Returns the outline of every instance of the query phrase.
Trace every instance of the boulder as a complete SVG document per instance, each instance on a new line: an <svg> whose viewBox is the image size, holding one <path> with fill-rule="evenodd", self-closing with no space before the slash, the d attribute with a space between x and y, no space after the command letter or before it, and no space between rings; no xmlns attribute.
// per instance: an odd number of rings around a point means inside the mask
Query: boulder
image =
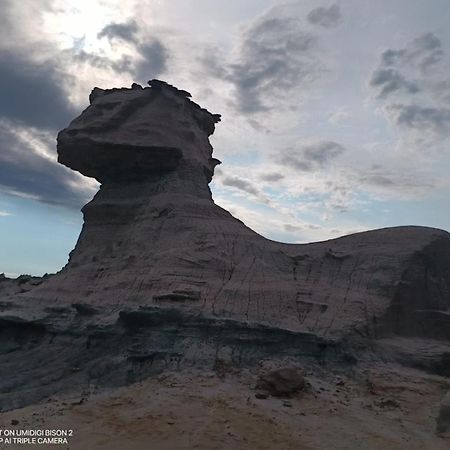
<svg viewBox="0 0 450 450"><path fill-rule="evenodd" d="M268 392L270 395L278 397L289 397L298 392L304 389L306 385L306 381L300 369L296 368L283 368L271 371L260 376L257 383L256 388Z"/></svg>

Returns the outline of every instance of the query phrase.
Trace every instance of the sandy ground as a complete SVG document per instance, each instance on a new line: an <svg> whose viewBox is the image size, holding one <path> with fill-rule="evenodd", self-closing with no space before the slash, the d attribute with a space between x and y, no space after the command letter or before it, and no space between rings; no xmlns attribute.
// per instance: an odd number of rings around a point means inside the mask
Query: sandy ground
<svg viewBox="0 0 450 450"><path fill-rule="evenodd" d="M257 374L246 371L218 377L214 372L167 373L131 386L89 395L84 399L51 399L46 403L0 414L0 428L14 430L37 429L73 429L73 435L65 445L0 445L2 449L46 448L80 450L96 449L121 450L233 449L252 450L258 449L277 450L346 449L385 450L392 449L449 450L450 437L435 436L435 421L440 400L450 387L450 380L413 370L384 366L383 370L367 368L351 378L325 372L319 375L307 372L308 389L291 399L268 398L256 399L254 388Z"/></svg>

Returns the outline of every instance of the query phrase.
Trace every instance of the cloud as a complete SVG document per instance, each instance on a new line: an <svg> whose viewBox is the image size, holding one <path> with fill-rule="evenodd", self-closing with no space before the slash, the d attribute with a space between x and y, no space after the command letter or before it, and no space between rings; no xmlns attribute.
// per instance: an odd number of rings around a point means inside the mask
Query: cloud
<svg viewBox="0 0 450 450"><path fill-rule="evenodd" d="M159 40L151 38L148 43L140 45L135 45L133 53L123 54L115 59L105 56L89 53L81 49L73 48L65 51L61 54L67 64L81 64L93 68L101 70L111 70L120 76L125 72L135 81L145 83L149 80L158 76L167 70L168 52L164 45Z"/></svg>
<svg viewBox="0 0 450 450"><path fill-rule="evenodd" d="M284 230L291 233L298 233L303 232L306 230L320 230L320 226L314 224L310 224L306 223L300 224L285 223L283 226Z"/></svg>
<svg viewBox="0 0 450 450"><path fill-rule="evenodd" d="M230 58L213 48L209 48L202 62L210 75L228 81L233 87L233 105L240 113L251 115L277 109L297 108L300 102L299 96L293 94L300 89L305 90L315 81L324 70L323 65L318 56L317 37L306 30L302 18L298 17L297 9L274 7L250 24L241 34L238 42Z"/></svg>
<svg viewBox="0 0 450 450"><path fill-rule="evenodd" d="M429 32L421 35L411 41L402 49L389 49L383 52L382 57L382 65L386 67L396 66L406 64L406 63L414 65L425 71L430 67L440 62L444 55L440 39L434 34Z"/></svg>
<svg viewBox="0 0 450 450"><path fill-rule="evenodd" d="M6 211L1 211L0 209L0 217L5 217L12 216L13 214Z"/></svg>
<svg viewBox="0 0 450 450"><path fill-rule="evenodd" d="M441 40L434 33L425 33L408 42L403 48L385 50L381 55L378 68L372 74L369 85L376 94L376 98L380 101L385 117L400 131L399 145L406 149L420 153L436 151L449 147L450 115L450 65L443 48Z"/></svg>
<svg viewBox="0 0 450 450"><path fill-rule="evenodd" d="M306 144L297 149L289 148L285 149L281 155L274 155L273 158L278 161L278 163L284 166L303 171L312 171L319 170L327 165L332 160L336 158L345 152L345 148L341 145L332 141L319 141L310 144Z"/></svg>
<svg viewBox="0 0 450 450"><path fill-rule="evenodd" d="M348 109L344 107L339 107L329 113L328 119L329 123L333 124L334 125L339 124L346 121L350 116L350 113Z"/></svg>
<svg viewBox="0 0 450 450"><path fill-rule="evenodd" d="M379 90L378 96L383 98L397 93L415 94L426 89L429 84L429 69L433 68L442 61L444 54L441 41L432 33L426 33L414 39L403 48L399 49L390 49L386 50L382 53L379 66L372 75L370 81L370 86Z"/></svg>
<svg viewBox="0 0 450 450"><path fill-rule="evenodd" d="M240 51L240 56L237 62L231 65L230 78L235 86L236 92L237 108L244 113L252 113L266 110L271 107L271 101L277 102L277 98L284 97L285 93L303 81L309 82L315 70L312 52L315 43L315 38L302 30L301 23L295 19L285 18L268 18L260 22L246 32Z"/></svg>
<svg viewBox="0 0 450 450"><path fill-rule="evenodd" d="M127 72L131 74L135 69L135 65L130 56L123 55L118 59L112 59L108 57L86 52L85 50L74 47L61 53L61 57L66 58L66 64L83 64L92 68L104 70L105 69L110 69L117 73Z"/></svg>
<svg viewBox="0 0 450 450"><path fill-rule="evenodd" d="M408 80L396 70L391 68L383 68L377 70L374 72L370 81L370 86L380 88L380 91L378 95L381 98L386 97L394 92L403 90L408 93L414 94L420 91L420 88L412 81Z"/></svg>
<svg viewBox="0 0 450 450"><path fill-rule="evenodd" d="M430 67L436 64L442 60L444 54L441 41L434 33L426 33L413 40L406 50L405 53L405 58L415 62L421 69L425 71Z"/></svg>
<svg viewBox="0 0 450 450"><path fill-rule="evenodd" d="M314 25L317 25L325 28L329 28L337 26L341 20L341 14L339 5L334 4L327 8L325 7L319 7L314 9L310 11L307 17L308 22Z"/></svg>
<svg viewBox="0 0 450 450"><path fill-rule="evenodd" d="M27 12L24 23L45 25L39 8L31 7L37 17L31 18L27 9L20 6L18 2L8 2L7 14L0 17L1 35L7 27L10 31L7 46L0 44L0 191L5 194L78 209L86 202L95 190L96 184L56 163L55 140L57 130L65 127L80 111L74 104L85 105L89 91L97 81L107 82L111 79L121 80L138 77L137 81L145 81L158 75L167 68L168 51L159 39L140 33L135 21L107 24L98 34L110 43L100 43L98 47L86 45L87 37L74 39L72 48L60 44L51 29L45 29L31 39L24 27L17 26L18 12ZM51 1L45 3L45 13L51 10Z"/></svg>
<svg viewBox="0 0 450 450"><path fill-rule="evenodd" d="M235 176L225 176L221 178L221 183L226 186L234 187L248 193L256 196L259 194L259 190L249 181L239 177Z"/></svg>
<svg viewBox="0 0 450 450"><path fill-rule="evenodd" d="M94 185L78 174L67 169L56 162L56 156L52 148L55 144L54 140L46 133L17 124L3 119L0 123L0 174L0 191L8 195L31 199L46 203L74 208L80 208L94 192Z"/></svg>
<svg viewBox="0 0 450 450"><path fill-rule="evenodd" d="M262 180L270 183L280 181L286 177L283 174L275 172L269 172L271 173L267 173L261 174L259 178Z"/></svg>
<svg viewBox="0 0 450 450"><path fill-rule="evenodd" d="M53 60L47 60L40 64L32 62L23 55L6 51L0 51L0 117L16 120L31 126L53 129L63 128L75 115L75 110L68 101L63 85L70 76L62 74Z"/></svg>
<svg viewBox="0 0 450 450"><path fill-rule="evenodd" d="M436 175L420 168L402 170L402 167L385 167L378 164L374 164L370 166L362 169L358 172L354 171L352 184L371 194L371 197L383 200L390 199L405 200L413 200L422 199L432 191L437 188L440 182L436 179Z"/></svg>
<svg viewBox="0 0 450 450"><path fill-rule="evenodd" d="M138 27L135 19L125 23L111 23L104 27L96 36L100 39L105 37L111 41L115 39L120 39L127 42L136 42L136 35L138 31Z"/></svg>
<svg viewBox="0 0 450 450"><path fill-rule="evenodd" d="M444 108L426 107L415 104L403 105L405 104L394 104L388 106L388 110L393 113L394 119L397 124L401 126L417 130L417 131L428 130L438 134L444 134L450 132L450 108Z"/></svg>
<svg viewBox="0 0 450 450"><path fill-rule="evenodd" d="M241 220L254 231L272 239L277 239L285 242L288 241L292 242L302 240L304 241L308 239L304 234L305 231L313 229L314 225L299 220L298 223L292 223L292 217L285 215L280 211L270 207L263 207L263 211L254 208L250 205L230 200L229 194L223 197L218 196L215 200L216 204L228 210L232 215Z"/></svg>
<svg viewBox="0 0 450 450"><path fill-rule="evenodd" d="M99 39L106 37L110 42L114 50L124 52L123 56L114 59L102 57L97 55L83 55L86 59L90 59L92 64L102 67L109 67L118 73L127 72L131 75L134 80L140 82L146 82L150 79L157 77L162 73L168 70L169 50L158 37L146 34L145 37L134 19L123 23L111 23L104 27L97 35ZM123 42L130 45L124 47Z"/></svg>
<svg viewBox="0 0 450 450"><path fill-rule="evenodd" d="M167 48L163 45L161 41L155 38L152 38L144 44L138 45L137 49L139 53L139 59L135 65L133 71L136 75L138 81L147 81L158 76L162 73L168 70L168 65L169 53Z"/></svg>
<svg viewBox="0 0 450 450"><path fill-rule="evenodd" d="M106 37L114 47L118 45L115 40L123 41L130 44L133 50L133 54L121 57L119 60L101 59L96 60L99 64L109 66L117 72L128 71L136 81L143 82L158 76L167 70L167 65L169 57L169 52L167 48L160 39L154 36L148 36L144 37L140 36L138 24L134 19L124 23L111 23L104 27L97 35L99 39ZM92 55L95 61L96 56Z"/></svg>

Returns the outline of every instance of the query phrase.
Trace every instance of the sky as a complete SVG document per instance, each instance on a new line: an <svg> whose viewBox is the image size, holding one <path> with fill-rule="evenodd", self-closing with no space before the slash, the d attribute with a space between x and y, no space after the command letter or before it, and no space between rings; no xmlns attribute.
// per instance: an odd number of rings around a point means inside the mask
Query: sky
<svg viewBox="0 0 450 450"><path fill-rule="evenodd" d="M278 241L300 243L327 239L359 231L397 225L422 225L450 230L450 6L449 0L342 0L338 1L212 0L0 0L0 271L12 277L24 273L39 275L58 271L67 261L69 251L73 249L82 226L81 208L98 190L98 183L56 163L56 134L88 105L88 96L93 87L120 87L159 78L191 93L195 101L212 112L223 115L211 139L215 157L222 161L211 185L214 200L263 236Z"/></svg>

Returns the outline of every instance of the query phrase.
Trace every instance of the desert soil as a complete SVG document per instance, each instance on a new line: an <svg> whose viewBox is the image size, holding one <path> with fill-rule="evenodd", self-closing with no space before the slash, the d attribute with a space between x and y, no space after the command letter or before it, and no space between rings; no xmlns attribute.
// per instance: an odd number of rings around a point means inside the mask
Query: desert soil
<svg viewBox="0 0 450 450"><path fill-rule="evenodd" d="M369 450L405 449L410 450L442 450L450 448L450 437L435 435L435 423L440 401L450 387L450 380L418 371L394 366L368 367L350 375L339 375L331 371L307 372L308 388L289 400L272 397L257 399L255 388L257 371L245 371L220 374L194 370L177 373L169 372L130 386L101 392L87 392L84 397L51 399L46 403L0 414L0 429L74 429L67 445L2 445L4 449L23 448L138 450L175 450L182 449L217 450L221 449L264 450L362 449Z"/></svg>

